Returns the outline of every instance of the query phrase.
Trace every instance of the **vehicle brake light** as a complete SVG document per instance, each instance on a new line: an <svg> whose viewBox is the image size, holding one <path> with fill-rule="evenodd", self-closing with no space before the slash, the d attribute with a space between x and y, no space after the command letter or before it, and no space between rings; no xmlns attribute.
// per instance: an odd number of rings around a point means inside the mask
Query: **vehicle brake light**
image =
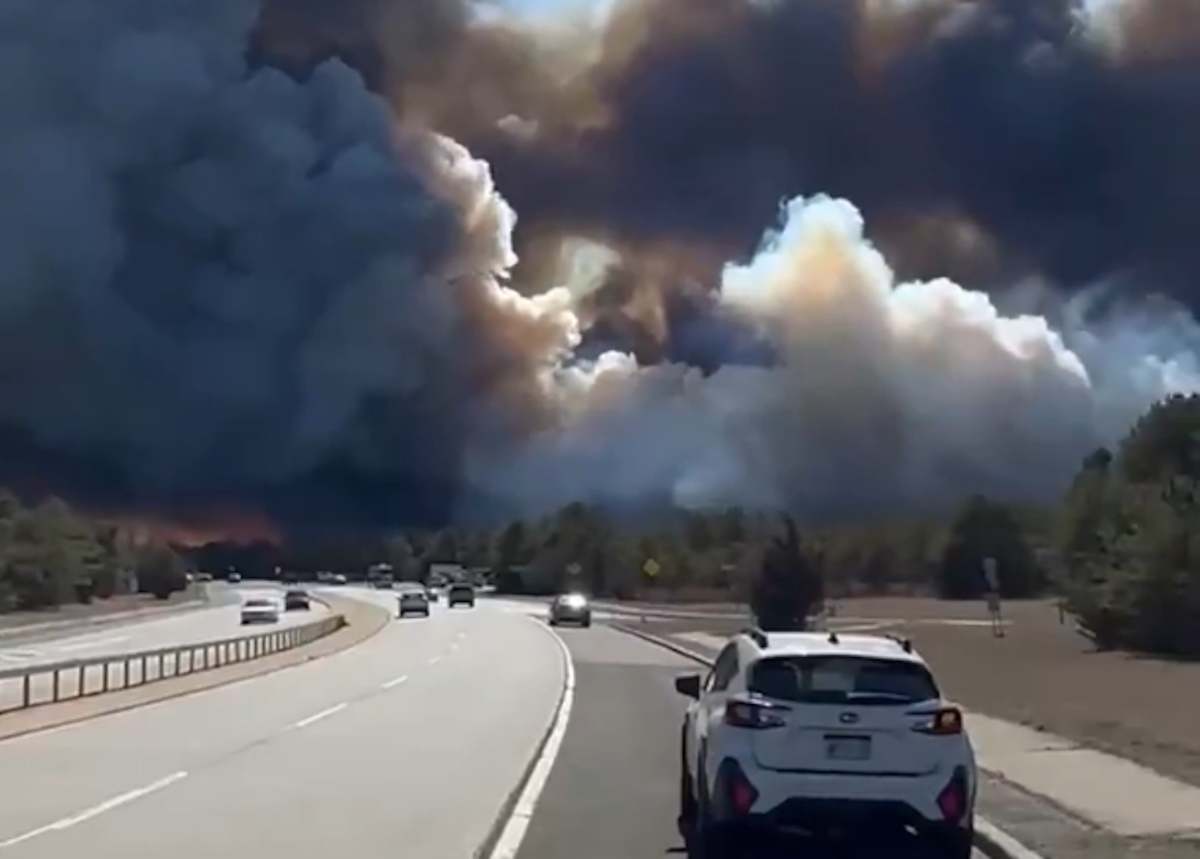
<svg viewBox="0 0 1200 859"><path fill-rule="evenodd" d="M913 726L913 730L920 733L939 736L958 735L963 732L963 720L961 711L954 707L945 707L927 715L923 714L922 721Z"/></svg>
<svg viewBox="0 0 1200 859"><path fill-rule="evenodd" d="M788 707L770 702L745 698L733 698L727 702L724 717L725 724L730 726L755 730L762 730L784 726L786 722L785 714L789 711Z"/></svg>

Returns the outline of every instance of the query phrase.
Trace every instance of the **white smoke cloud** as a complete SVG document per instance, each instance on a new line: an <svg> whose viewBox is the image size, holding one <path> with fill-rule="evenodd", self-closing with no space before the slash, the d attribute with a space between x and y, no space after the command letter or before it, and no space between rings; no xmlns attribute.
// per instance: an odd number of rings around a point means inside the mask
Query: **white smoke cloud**
<svg viewBox="0 0 1200 859"><path fill-rule="evenodd" d="M792 200L750 264L727 266L720 288L723 307L758 327L780 355L776 367L727 367L706 378L682 366L638 367L631 357L608 354L592 364L565 369L559 376L562 422L503 464L476 465L476 479L526 509L545 509L580 497L625 501L669 497L680 505L779 504L816 512L951 504L965 493L982 490L1019 498L1038 498L1061 489L1090 448L1115 440L1150 403L1172 391L1200 389L1194 319L1131 318L1090 331L1076 314L1058 331L1040 316L1003 316L986 296L943 279L927 283L898 283L882 254L865 239L863 218L849 201L816 197Z"/></svg>

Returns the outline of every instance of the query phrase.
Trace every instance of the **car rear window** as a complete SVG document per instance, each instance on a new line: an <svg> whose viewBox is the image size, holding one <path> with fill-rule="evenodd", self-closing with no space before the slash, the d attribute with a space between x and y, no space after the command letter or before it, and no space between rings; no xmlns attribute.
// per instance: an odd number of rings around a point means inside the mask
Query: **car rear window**
<svg viewBox="0 0 1200 859"><path fill-rule="evenodd" d="M772 657L761 660L752 668L749 680L750 691L778 700L802 703L841 705L851 703L858 705L903 705L940 698L940 691L930 672L922 665L910 661L846 656L824 656L820 657Z"/></svg>
<svg viewBox="0 0 1200 859"><path fill-rule="evenodd" d="M270 601L263 599L251 599L246 602L246 607L267 607L271 605Z"/></svg>
<svg viewBox="0 0 1200 859"><path fill-rule="evenodd" d="M473 591L473 588L469 585L453 585L450 589L451 592L465 592L469 593Z"/></svg>

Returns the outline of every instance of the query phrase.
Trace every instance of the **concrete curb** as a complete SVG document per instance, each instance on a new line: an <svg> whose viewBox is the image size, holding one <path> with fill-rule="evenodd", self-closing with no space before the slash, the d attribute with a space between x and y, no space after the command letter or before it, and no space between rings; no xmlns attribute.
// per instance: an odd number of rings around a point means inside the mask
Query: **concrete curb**
<svg viewBox="0 0 1200 859"><path fill-rule="evenodd" d="M99 718L255 679L341 652L364 642L388 627L393 617L384 607L344 597L349 605L340 611L346 623L339 629L306 645L245 662L103 694L20 710L11 710L0 717L0 742L27 735L51 731ZM336 612L343 597L332 601L320 600ZM362 615L354 621L348 616Z"/></svg>
<svg viewBox="0 0 1200 859"><path fill-rule="evenodd" d="M568 665L571 656L563 640L539 619L531 616L528 618L541 627L556 640L564 666L564 680L562 689L546 728L518 781L502 804L484 839L472 854L472 859L490 859L498 844L529 782L538 766L553 735L561 713L571 689Z"/></svg>
<svg viewBox="0 0 1200 859"><path fill-rule="evenodd" d="M1041 855L1027 847L986 819L978 816L975 819L975 848L991 859L1045 859ZM611 628L668 650L711 668L712 660L708 657L665 638L620 624L611 624Z"/></svg>

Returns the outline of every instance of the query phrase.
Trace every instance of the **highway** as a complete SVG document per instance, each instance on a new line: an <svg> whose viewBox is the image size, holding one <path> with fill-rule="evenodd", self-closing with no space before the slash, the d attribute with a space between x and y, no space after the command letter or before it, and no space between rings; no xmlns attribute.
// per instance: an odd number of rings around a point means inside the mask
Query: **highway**
<svg viewBox="0 0 1200 859"><path fill-rule="evenodd" d="M561 640L570 653L577 683L569 723L515 859L651 859L683 852L676 829L678 729L683 703L671 687L675 674L696 668L688 659L603 626L555 633L531 617L545 608L494 600L467 611L435 604L432 617L395 620L385 631L350 651L231 686L0 743L0 859L47 859L106 852L128 859L208 859L221 854L286 855L291 859L325 859L334 852L360 858L402 854L413 859L466 859L475 853L552 722L567 675ZM395 609L395 594L351 588L338 591Z"/></svg>
<svg viewBox="0 0 1200 859"><path fill-rule="evenodd" d="M175 645L260 633L268 629L267 625L240 626L240 599L272 595L279 598L282 592L265 586L237 589L238 600L210 608L202 608L154 619L135 619L114 622L81 634L58 629L56 636L47 636L31 642L5 643L0 649L0 670L168 647ZM314 602L309 612L288 612L272 628L282 628L315 620L328 611L322 604Z"/></svg>
<svg viewBox="0 0 1200 859"><path fill-rule="evenodd" d="M435 607L433 616L393 622L385 631L349 651L249 681L0 744L0 852L13 859L108 854L125 857L207 859L220 855L286 855L293 859L327 859L332 853L359 856L467 857L483 839L544 734L562 692L565 664L561 649L547 630L519 614ZM394 594L366 597L394 607Z"/></svg>

